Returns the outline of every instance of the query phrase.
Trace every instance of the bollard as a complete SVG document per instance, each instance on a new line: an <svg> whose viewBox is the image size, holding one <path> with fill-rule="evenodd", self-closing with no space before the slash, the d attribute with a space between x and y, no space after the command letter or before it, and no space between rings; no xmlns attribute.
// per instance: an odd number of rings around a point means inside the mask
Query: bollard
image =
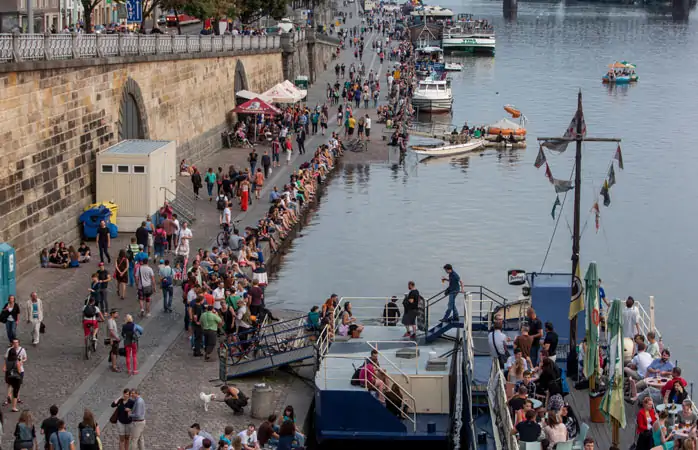
<svg viewBox="0 0 698 450"><path fill-rule="evenodd" d="M274 393L272 389L265 384L256 384L252 392L251 401L252 402L250 411L252 417L257 419L266 420L268 416L274 413Z"/></svg>

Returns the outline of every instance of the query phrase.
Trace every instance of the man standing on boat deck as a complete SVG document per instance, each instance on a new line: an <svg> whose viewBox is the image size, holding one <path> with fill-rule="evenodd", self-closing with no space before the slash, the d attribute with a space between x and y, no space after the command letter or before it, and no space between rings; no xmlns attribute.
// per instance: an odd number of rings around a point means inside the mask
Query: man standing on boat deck
<svg viewBox="0 0 698 450"><path fill-rule="evenodd" d="M455 303L456 297L461 290L462 284L460 277L453 269L451 264L447 264L443 267L448 275L448 278L442 276L442 282L448 281L448 286L444 293L444 294L448 295L448 306L443 318L442 317L441 322L459 321L459 315ZM452 314L451 318L448 317Z"/></svg>

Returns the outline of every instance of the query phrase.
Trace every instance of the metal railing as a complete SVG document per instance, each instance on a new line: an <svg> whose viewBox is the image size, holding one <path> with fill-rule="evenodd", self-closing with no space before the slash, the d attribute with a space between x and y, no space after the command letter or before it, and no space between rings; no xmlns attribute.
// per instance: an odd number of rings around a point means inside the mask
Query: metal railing
<svg viewBox="0 0 698 450"><path fill-rule="evenodd" d="M497 362L493 360L492 367L488 383L487 389L494 430L494 438L497 443L497 448L501 448L504 450L519 450L517 438L510 433L514 427L508 406L505 385L504 376Z"/></svg>
<svg viewBox="0 0 698 450"><path fill-rule="evenodd" d="M378 367L385 378L391 382L391 385L385 387L389 390L393 383L399 387L403 397L403 404L407 406L407 412L401 405L397 405L390 400L387 396L380 394L384 397L386 402L390 402L397 410L401 410L403 418L408 420L412 423L413 431L416 431L417 427L416 399L402 386L396 381L385 371ZM323 371L319 372L322 374L319 381L323 383L323 388L327 390L327 380L341 380L348 383L352 380L347 380L345 376L341 377L328 377L327 373L328 369L328 365L325 360L323 367ZM324 359L347 359L361 362L361 364L367 363L365 357L360 357L341 355L325 355ZM365 384L360 385L367 391L375 390L373 391L380 392L379 388L367 379ZM379 376L376 373L376 378Z"/></svg>
<svg viewBox="0 0 698 450"><path fill-rule="evenodd" d="M61 34L6 34L0 34L0 63L33 61L78 59L146 55L209 53L277 49L281 49L281 35L250 36L234 35L215 36L211 35L180 35L104 34L67 33ZM302 30L294 35L294 42L306 40L306 31Z"/></svg>
<svg viewBox="0 0 698 450"><path fill-rule="evenodd" d="M378 355L383 357L388 363L405 377L409 376L389 358L383 353L378 349L380 343L389 344L403 344L414 345L415 349L415 355L419 355L419 349L417 341L367 341L367 343L371 349L376 351ZM415 363L415 375L419 374L419 358L415 357L414 359ZM408 384L410 379L407 379Z"/></svg>

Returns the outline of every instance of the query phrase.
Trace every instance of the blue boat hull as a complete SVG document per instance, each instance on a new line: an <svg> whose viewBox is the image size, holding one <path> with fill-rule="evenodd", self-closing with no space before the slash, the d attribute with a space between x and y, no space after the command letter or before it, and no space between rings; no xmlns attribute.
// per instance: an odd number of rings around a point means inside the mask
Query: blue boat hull
<svg viewBox="0 0 698 450"><path fill-rule="evenodd" d="M616 80L610 80L607 74L602 77L602 81L603 83L614 84L629 84L629 83L638 81L638 77L636 76L630 77L632 76L619 76L614 79Z"/></svg>

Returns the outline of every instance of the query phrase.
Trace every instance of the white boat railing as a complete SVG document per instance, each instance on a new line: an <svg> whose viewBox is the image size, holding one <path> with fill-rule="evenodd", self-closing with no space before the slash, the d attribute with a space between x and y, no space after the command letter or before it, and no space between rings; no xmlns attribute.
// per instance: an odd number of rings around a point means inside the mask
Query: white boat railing
<svg viewBox="0 0 698 450"><path fill-rule="evenodd" d="M505 378L499 366L498 362L492 359L492 366L487 388L491 415L494 431L493 435L496 443L496 448L500 448L504 450L519 450L519 445L516 437L510 433L514 426L509 410L505 386Z"/></svg>
<svg viewBox="0 0 698 450"><path fill-rule="evenodd" d="M407 382L409 383L408 375L389 358L383 353L382 353L378 347L381 342L385 344L390 343L397 343L401 344L414 345L415 349L415 355L419 355L419 347L417 341L407 341L367 341L366 343L389 363L394 368L407 378ZM419 358L415 357L414 359L415 363L415 375L419 374Z"/></svg>
<svg viewBox="0 0 698 450"><path fill-rule="evenodd" d="M406 413L401 405L397 405L384 395L386 403L388 402L398 410L403 410L403 418L409 420L412 425L413 431L416 431L417 427L416 399L401 385L396 381L385 371L378 367L386 379L390 381L390 385L386 385L386 391L389 391L392 384L396 384L400 389L403 396L403 404L408 407ZM327 360L334 359L347 359L356 361L362 364L366 362L367 358L361 357L342 355L325 355L323 363L323 368L322 375L319 381L323 384L323 388L327 390L327 380L341 380L349 384L351 380L346 380L346 376L340 377L328 377L328 365ZM368 380L366 384L361 386L367 391L371 391L380 392L380 388ZM329 367L330 373L333 369Z"/></svg>

